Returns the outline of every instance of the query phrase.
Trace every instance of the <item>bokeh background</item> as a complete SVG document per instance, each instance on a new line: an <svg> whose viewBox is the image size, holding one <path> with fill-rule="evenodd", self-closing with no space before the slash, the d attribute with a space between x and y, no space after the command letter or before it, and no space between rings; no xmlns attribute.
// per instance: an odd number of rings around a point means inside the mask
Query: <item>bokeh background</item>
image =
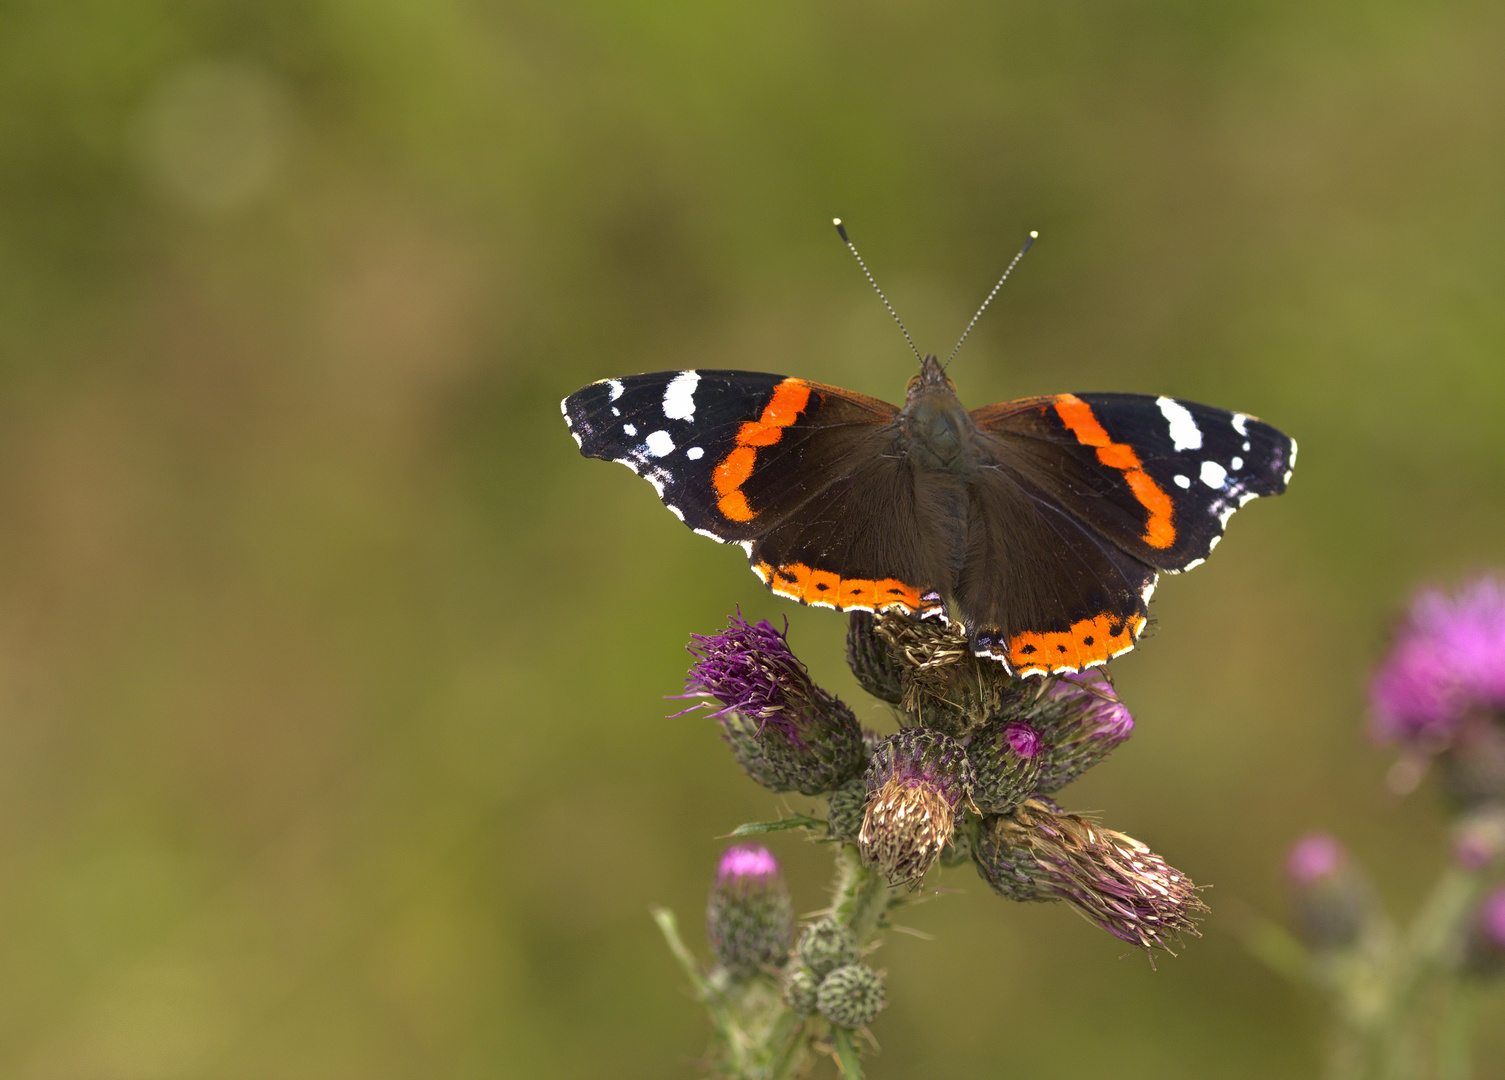
<svg viewBox="0 0 1505 1080"><path fill-rule="evenodd" d="M1059 906L1007 905L964 871L904 920L934 940L894 935L880 954L892 987L873 1077L1312 1076L1325 1027L1316 1003L1246 957L1235 935L1240 910L1282 911L1281 853L1305 829L1335 830L1371 868L1397 913L1408 915L1444 859L1443 817L1429 788L1399 801L1382 784L1388 758L1363 739L1363 684L1410 589L1505 562L1505 8L1496 3L1133 3L582 0L260 0L253 2L6 3L0 46L0 1073L32 1080L313 1077L691 1077L706 1031L646 913L655 901L677 908L693 940L723 832L781 806L740 774L707 720L665 717L684 672L686 635L718 629L732 611L790 620L791 642L870 725L893 726L844 671L841 618L775 601L730 550L691 535L626 470L581 458L559 419L558 398L601 376L700 365L790 372L895 399L914 360L828 224L840 214L923 348L946 350L1029 228L1043 235L951 369L968 404L1071 389L1168 393L1260 414L1300 439L1290 494L1246 508L1209 565L1161 585L1154 635L1113 668L1140 725L1131 743L1065 794L1211 886L1206 934L1156 970ZM821 907L827 851L775 836L802 911ZM1488 1004L1480 1076L1505 1078L1505 1001Z"/></svg>

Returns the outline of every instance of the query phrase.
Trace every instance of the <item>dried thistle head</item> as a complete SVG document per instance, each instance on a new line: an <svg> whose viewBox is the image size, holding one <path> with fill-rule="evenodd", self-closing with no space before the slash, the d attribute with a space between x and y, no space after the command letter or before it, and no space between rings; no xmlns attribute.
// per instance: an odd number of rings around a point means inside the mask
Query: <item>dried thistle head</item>
<svg viewBox="0 0 1505 1080"><path fill-rule="evenodd" d="M980 829L973 859L980 875L1002 896L1021 901L1062 900L1115 937L1143 948L1170 951L1170 943L1186 935L1198 936L1197 920L1205 909L1191 880L1133 837L1103 828L1081 816L1060 812L1047 800L1031 798L1009 814L985 818Z"/></svg>
<svg viewBox="0 0 1505 1080"><path fill-rule="evenodd" d="M867 773L868 798L858 842L865 861L878 867L891 883L907 882L914 888L951 839L961 803L969 797L972 786L972 772L963 747L944 733L925 729L907 729L885 740L874 755Z"/></svg>
<svg viewBox="0 0 1505 1080"><path fill-rule="evenodd" d="M1038 683L1014 678L998 662L974 656L964 629L937 619L916 620L891 612L869 617L862 631L874 642L863 647L875 652L880 645L887 650L888 663L884 670L897 669L899 692L898 704L917 724L959 736L991 717L1000 716L1038 692Z"/></svg>

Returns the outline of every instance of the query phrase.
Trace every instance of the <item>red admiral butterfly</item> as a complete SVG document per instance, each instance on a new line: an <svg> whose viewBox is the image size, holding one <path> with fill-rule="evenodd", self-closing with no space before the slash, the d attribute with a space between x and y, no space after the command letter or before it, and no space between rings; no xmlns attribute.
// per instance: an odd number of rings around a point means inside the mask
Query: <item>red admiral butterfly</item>
<svg viewBox="0 0 1505 1080"><path fill-rule="evenodd" d="M757 575L774 593L807 604L847 611L898 611L917 618L958 618L967 629L974 653L997 660L1018 676L1065 673L1098 665L1131 649L1146 624L1148 603L1160 572L1181 572L1200 564L1216 546L1233 511L1252 499L1286 490L1297 445L1275 427L1249 416L1176 399L1123 393L1073 394L1026 398L966 411L936 356L926 356L901 407L833 386L767 373L724 370L663 371L594 382L562 400L563 415L584 456L620 462L651 483L670 511L700 535L744 548Z"/></svg>

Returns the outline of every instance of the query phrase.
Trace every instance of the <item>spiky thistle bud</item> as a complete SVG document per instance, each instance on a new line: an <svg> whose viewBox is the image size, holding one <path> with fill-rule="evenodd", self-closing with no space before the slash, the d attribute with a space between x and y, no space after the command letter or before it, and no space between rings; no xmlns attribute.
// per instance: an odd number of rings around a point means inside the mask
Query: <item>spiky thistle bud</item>
<svg viewBox="0 0 1505 1080"><path fill-rule="evenodd" d="M1098 668L1077 674L1063 676L1045 690L1035 709L1031 710L1031 721L1040 733L1045 745L1034 790L1047 794L1059 791L1088 769L1102 761L1133 732L1134 723L1129 711L1119 700L1110 681Z"/></svg>
<svg viewBox="0 0 1505 1080"><path fill-rule="evenodd" d="M719 964L735 979L746 980L765 966L780 967L788 957L793 925L791 899L774 857L762 846L736 846L727 850L721 860L707 906L707 937Z"/></svg>
<svg viewBox="0 0 1505 1080"><path fill-rule="evenodd" d="M967 756L974 775L972 802L983 813L1006 813L1035 791L1046 748L1038 731L1024 722L996 720L988 723L973 732L967 744Z"/></svg>
<svg viewBox="0 0 1505 1080"><path fill-rule="evenodd" d="M858 946L851 930L833 918L826 917L808 926L801 934L797 948L797 956L802 965L809 968L819 978L823 977L836 968L856 961L858 954Z"/></svg>
<svg viewBox="0 0 1505 1080"><path fill-rule="evenodd" d="M866 612L854 612L850 615L847 639L847 662L860 687L875 697L892 704L900 704L903 692L903 668L888 642L876 633L876 616Z"/></svg>
<svg viewBox="0 0 1505 1080"><path fill-rule="evenodd" d="M885 1000L883 981L879 974L865 964L855 963L837 968L821 981L817 994L817 1006L822 1016L835 1025L847 1028L861 1028L872 1022L884 1006Z"/></svg>
<svg viewBox="0 0 1505 1080"><path fill-rule="evenodd" d="M1192 882L1136 839L1099 826L1079 816L1059 812L1046 800L1031 798L1009 814L983 819L973 857L979 874L1001 895L1018 901L1064 901L1115 937L1143 948L1170 951L1169 944L1187 933L1197 937L1196 921L1205 909Z"/></svg>
<svg viewBox="0 0 1505 1080"><path fill-rule="evenodd" d="M798 1015L808 1015L816 1011L818 994L819 980L809 968L799 967L790 972L786 977L782 990L782 998L785 1004Z"/></svg>
<svg viewBox="0 0 1505 1080"><path fill-rule="evenodd" d="M1301 937L1312 947L1319 950L1340 950L1351 946L1359 940L1373 915L1375 905L1372 887L1363 872L1353 864L1339 842L1329 834L1315 833L1302 838L1289 851L1286 862L1286 875L1289 883L1293 920Z"/></svg>
<svg viewBox="0 0 1505 1080"><path fill-rule="evenodd" d="M866 777L859 776L842 784L831 794L828 809L828 822L833 838L847 842L858 841L863 821L868 795Z"/></svg>
<svg viewBox="0 0 1505 1080"><path fill-rule="evenodd" d="M868 800L858 841L865 861L877 865L891 883L908 882L915 888L952 836L959 805L968 797L973 785L972 771L961 743L939 732L926 729L906 729L886 739L872 758L867 773Z"/></svg>
<svg viewBox="0 0 1505 1080"><path fill-rule="evenodd" d="M722 708L713 714L720 722L725 738L745 773L776 793L793 790L805 795L823 794L860 773L866 760L861 729L848 706L813 683L806 669L788 647L786 635L765 621L752 625L737 614L726 631L713 636L694 635L688 650L697 657L687 676L685 697L704 696L719 702Z"/></svg>

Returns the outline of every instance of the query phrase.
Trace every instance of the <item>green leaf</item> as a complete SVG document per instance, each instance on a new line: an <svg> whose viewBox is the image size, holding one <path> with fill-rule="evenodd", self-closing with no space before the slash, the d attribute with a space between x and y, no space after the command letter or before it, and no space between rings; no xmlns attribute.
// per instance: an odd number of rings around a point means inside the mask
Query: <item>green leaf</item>
<svg viewBox="0 0 1505 1080"><path fill-rule="evenodd" d="M794 815L790 817L771 822L755 822L741 825L722 838L737 837L784 831L798 828L825 831L828 823L823 819L807 815Z"/></svg>

